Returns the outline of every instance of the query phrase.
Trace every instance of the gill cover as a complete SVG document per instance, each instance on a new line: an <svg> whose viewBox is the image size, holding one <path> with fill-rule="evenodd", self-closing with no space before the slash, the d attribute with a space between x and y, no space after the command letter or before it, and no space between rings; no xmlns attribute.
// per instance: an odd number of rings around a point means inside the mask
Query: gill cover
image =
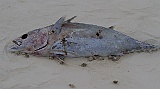
<svg viewBox="0 0 160 89"><path fill-rule="evenodd" d="M33 39L30 39L32 41L28 43L32 43L30 45L34 44L33 45L32 47L35 49L32 51L38 51L47 47L49 45L47 44L51 42L55 39L53 38L52 38L54 34L53 33L50 37L49 35L50 31L55 32L57 34L59 34L61 31L61 27L64 21L65 17L61 17L54 25L54 26L50 28L44 27L46 28L36 29L39 30L36 34L36 35L32 37ZM36 39L33 38L38 38Z"/></svg>
<svg viewBox="0 0 160 89"><path fill-rule="evenodd" d="M49 28L45 28L41 29L41 33L39 33L43 35L39 38L41 39L36 42L42 42L38 44L39 46L39 48L35 48L37 49L33 51L37 51L48 46L49 42L50 44L51 46L51 44L55 39L56 37L54 36L57 36L61 31L61 27L65 19L65 17L61 17L54 25L53 27ZM44 44L40 46L41 43L42 43ZM55 34L50 34L50 33L54 33Z"/></svg>

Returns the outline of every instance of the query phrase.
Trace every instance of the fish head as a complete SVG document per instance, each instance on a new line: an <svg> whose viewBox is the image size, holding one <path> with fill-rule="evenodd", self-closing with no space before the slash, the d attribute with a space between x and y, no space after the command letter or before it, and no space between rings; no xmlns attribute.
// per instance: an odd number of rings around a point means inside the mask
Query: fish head
<svg viewBox="0 0 160 89"><path fill-rule="evenodd" d="M30 54L39 52L41 51L42 53L41 49L46 49L44 53L43 51L44 54L46 51L49 43L51 46L51 42L53 44L61 32L61 28L63 23L64 23L65 17L62 17L53 25L42 28L37 29L24 34L17 38L11 41L13 42L10 42L14 45L11 45L7 46L7 51L14 52L22 52Z"/></svg>
<svg viewBox="0 0 160 89"><path fill-rule="evenodd" d="M32 53L36 51L37 51L43 47L47 45L48 37L48 33L47 29L43 28L44 29L37 29L24 34L17 38L13 40L12 41L11 43L13 44L8 47L7 46L7 50L13 52L17 52L17 51L19 52Z"/></svg>

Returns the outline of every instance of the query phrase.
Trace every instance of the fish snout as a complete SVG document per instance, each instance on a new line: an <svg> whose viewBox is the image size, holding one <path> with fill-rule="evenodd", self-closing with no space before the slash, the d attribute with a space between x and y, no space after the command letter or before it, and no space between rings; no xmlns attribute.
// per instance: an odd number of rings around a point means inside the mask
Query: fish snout
<svg viewBox="0 0 160 89"><path fill-rule="evenodd" d="M25 49L25 48L20 41L13 40L11 41L7 43L6 42L5 49L7 52L12 52L21 51Z"/></svg>

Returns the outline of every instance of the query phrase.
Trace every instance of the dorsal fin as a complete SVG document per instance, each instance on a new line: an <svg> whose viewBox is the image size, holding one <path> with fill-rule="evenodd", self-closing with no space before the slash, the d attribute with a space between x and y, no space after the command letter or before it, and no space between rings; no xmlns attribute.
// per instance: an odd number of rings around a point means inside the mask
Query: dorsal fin
<svg viewBox="0 0 160 89"><path fill-rule="evenodd" d="M64 22L65 18L66 17L61 17L54 25L52 28L52 30L56 31L56 33L60 33L61 31L61 27Z"/></svg>
<svg viewBox="0 0 160 89"><path fill-rule="evenodd" d="M66 23L70 23L71 21L77 17L78 16L75 16L65 21Z"/></svg>

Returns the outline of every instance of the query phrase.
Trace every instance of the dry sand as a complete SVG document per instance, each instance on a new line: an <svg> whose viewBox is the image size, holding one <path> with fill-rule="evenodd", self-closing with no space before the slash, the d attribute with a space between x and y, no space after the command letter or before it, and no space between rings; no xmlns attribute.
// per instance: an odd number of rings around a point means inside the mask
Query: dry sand
<svg viewBox="0 0 160 89"><path fill-rule="evenodd" d="M119 61L115 62L106 59L102 61L96 60L88 63L87 59L77 58L71 58L66 59L67 65L61 65L54 60L50 60L44 57L32 57L26 58L22 56L11 56L10 54L6 55L6 54L3 50L7 42L14 38L19 36L26 32L30 31L34 29L46 26L52 24L62 16L65 15L69 18L75 15L79 16L73 21L78 22L89 23L103 26L108 27L114 25L116 26L116 30L132 37L139 40L148 42L160 45L160 0L0 0L0 89L70 89L69 84L74 84L76 89L160 89L160 51L152 53L138 53L126 55L122 57ZM87 67L83 67L79 66L83 63L87 63L89 65ZM114 79L119 82L117 84L113 84Z"/></svg>

